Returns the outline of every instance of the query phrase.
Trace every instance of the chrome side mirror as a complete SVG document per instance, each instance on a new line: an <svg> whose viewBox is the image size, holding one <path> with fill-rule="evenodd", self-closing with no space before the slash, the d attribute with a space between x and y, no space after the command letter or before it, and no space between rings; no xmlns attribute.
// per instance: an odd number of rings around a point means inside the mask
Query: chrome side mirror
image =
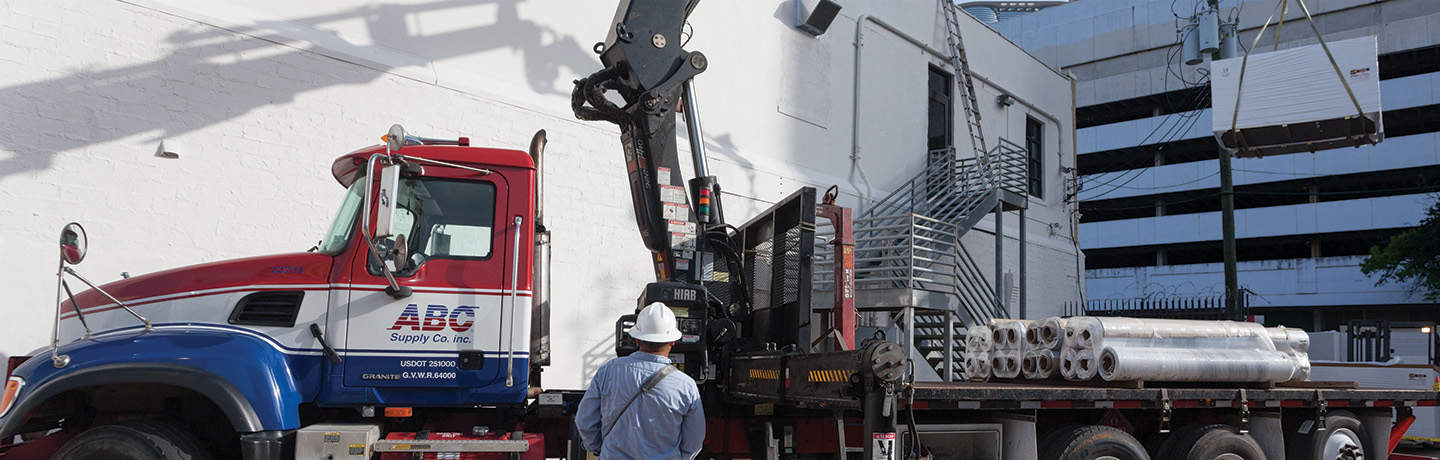
<svg viewBox="0 0 1440 460"><path fill-rule="evenodd" d="M388 151L392 153L401 150L404 144L406 135L403 127L398 124L394 124L389 129L387 134L384 138Z"/></svg>
<svg viewBox="0 0 1440 460"><path fill-rule="evenodd" d="M63 227L60 237L60 252L62 260L66 263L72 265L78 265L83 261L87 250L87 237L84 229L79 223L71 222Z"/></svg>
<svg viewBox="0 0 1440 460"><path fill-rule="evenodd" d="M85 332L84 336L89 337L91 332L83 312L68 284L65 280L65 275L69 274L122 308L143 323L146 331L153 331L153 326L150 321L133 310L127 305L81 275L68 265L80 264L84 259L87 252L88 240L85 230L79 223L71 222L63 227L59 238L60 259L57 272L57 281L56 308L51 340L51 357L53 365L59 369L69 364L70 356L59 354L59 330L61 318L61 308L66 296Z"/></svg>
<svg viewBox="0 0 1440 460"><path fill-rule="evenodd" d="M384 239L396 234L393 228L397 217L400 180L402 168L397 151L403 147L405 140L404 128L397 124L391 126L386 135L382 137L386 144L386 154L373 154L367 163L366 175L365 204L363 215L362 235L373 257L380 262L380 269L387 282L386 293L397 299L410 296L412 291L395 280L394 271L403 270L407 255L402 247L398 253L394 249L404 244L403 238L399 238L391 245L393 249L385 250L377 246ZM377 165L379 174L378 184L371 175L377 173ZM370 219L372 211L376 217L372 227Z"/></svg>

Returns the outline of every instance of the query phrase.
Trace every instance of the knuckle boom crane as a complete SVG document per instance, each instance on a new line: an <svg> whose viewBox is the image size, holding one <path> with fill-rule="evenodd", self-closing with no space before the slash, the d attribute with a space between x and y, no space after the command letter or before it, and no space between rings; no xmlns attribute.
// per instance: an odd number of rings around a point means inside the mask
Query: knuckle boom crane
<svg viewBox="0 0 1440 460"><path fill-rule="evenodd" d="M683 337L672 355L685 372L732 401L779 403L790 407L868 408L865 422L870 431L886 431L880 401L893 391L905 369L905 357L897 343L872 339L857 347L843 342L854 335L852 321L834 351L821 351L811 334L810 271L817 207L826 218L834 214L833 196L817 206L814 189L806 187L738 229L725 223L718 181L708 169L693 79L709 67L704 53L683 50L682 31L699 0L621 0L606 41L595 46L604 68L575 82L571 106L578 119L610 122L619 126L633 205L640 234L651 254L657 281L646 286L638 300L639 307L658 300L677 312ZM684 112L694 175L686 188L680 177L676 127L677 108ZM617 354L634 351L624 332L634 315L628 315L617 322ZM849 220L837 222L848 235ZM755 287L764 284L763 294Z"/></svg>

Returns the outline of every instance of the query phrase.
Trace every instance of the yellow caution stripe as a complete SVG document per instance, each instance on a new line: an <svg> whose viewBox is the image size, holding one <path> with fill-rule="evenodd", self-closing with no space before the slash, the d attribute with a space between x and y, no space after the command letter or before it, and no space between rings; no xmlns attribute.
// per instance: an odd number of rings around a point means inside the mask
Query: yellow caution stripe
<svg viewBox="0 0 1440 460"><path fill-rule="evenodd" d="M750 379L775 380L779 380L779 369L750 369L748 374Z"/></svg>
<svg viewBox="0 0 1440 460"><path fill-rule="evenodd" d="M809 382L848 382L850 374L849 370L810 370L808 373Z"/></svg>

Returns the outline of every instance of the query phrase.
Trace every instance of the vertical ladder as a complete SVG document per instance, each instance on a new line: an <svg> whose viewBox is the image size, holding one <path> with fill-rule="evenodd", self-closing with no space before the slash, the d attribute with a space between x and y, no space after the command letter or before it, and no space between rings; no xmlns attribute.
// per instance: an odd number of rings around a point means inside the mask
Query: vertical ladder
<svg viewBox="0 0 1440 460"><path fill-rule="evenodd" d="M941 9L946 22L947 38L950 54L950 63L963 90L960 98L962 103L970 136L976 159L984 158L988 152L980 124L981 116L979 110L972 77L970 71L961 34L959 20L959 7L954 4L954 0L937 0Z"/></svg>

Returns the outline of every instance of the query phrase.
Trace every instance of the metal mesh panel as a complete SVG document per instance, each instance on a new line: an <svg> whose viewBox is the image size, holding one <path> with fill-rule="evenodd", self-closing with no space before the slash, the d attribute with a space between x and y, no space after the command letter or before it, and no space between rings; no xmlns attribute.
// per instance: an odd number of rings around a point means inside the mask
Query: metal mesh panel
<svg viewBox="0 0 1440 460"><path fill-rule="evenodd" d="M753 251L747 254L748 261L749 279L753 283L751 289L755 310L771 308L771 289L773 278L772 256L774 243L772 239L766 239L755 246Z"/></svg>
<svg viewBox="0 0 1440 460"><path fill-rule="evenodd" d="M809 238L808 242L801 239L802 229L797 226L787 230L783 236L779 253L780 264L782 277L775 284L781 286L780 299L781 304L793 303L799 300L799 290L802 283L801 258L802 244L808 243L813 246L813 238Z"/></svg>

